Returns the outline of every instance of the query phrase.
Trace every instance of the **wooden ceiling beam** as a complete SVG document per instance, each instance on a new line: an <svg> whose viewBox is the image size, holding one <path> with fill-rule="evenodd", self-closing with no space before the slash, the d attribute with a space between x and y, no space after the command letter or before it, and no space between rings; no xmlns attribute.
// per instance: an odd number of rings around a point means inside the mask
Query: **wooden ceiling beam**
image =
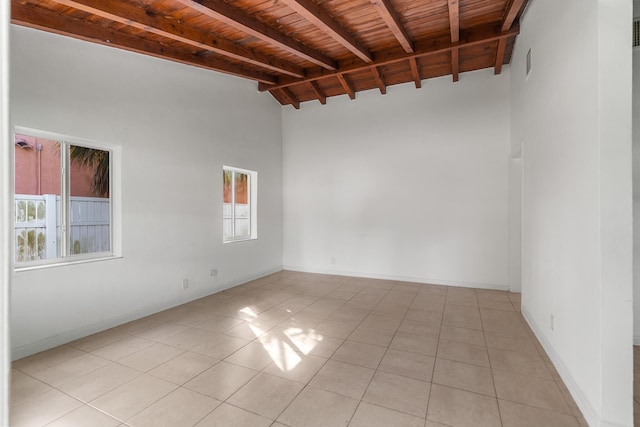
<svg viewBox="0 0 640 427"><path fill-rule="evenodd" d="M259 71L251 70L215 57L188 53L182 49L172 48L162 44L111 30L103 26L79 20L38 7L24 4L18 0L11 0L11 22L14 24L46 31L61 35L159 58L245 78L257 81L264 84L277 82L276 77Z"/></svg>
<svg viewBox="0 0 640 427"><path fill-rule="evenodd" d="M290 53L298 56L326 69L334 70L338 67L335 61L322 53L305 45L247 14L221 0L176 0L181 3L211 18L224 23L234 28L266 42L274 45Z"/></svg>
<svg viewBox="0 0 640 427"><path fill-rule="evenodd" d="M415 57L409 59L409 62L414 82L417 89L421 88L421 83L420 72L418 66L417 60Z"/></svg>
<svg viewBox="0 0 640 427"><path fill-rule="evenodd" d="M459 0L448 0L448 8L450 25L451 44L459 42L460 32L459 5ZM451 51L452 79L454 83L459 81L459 49L454 47Z"/></svg>
<svg viewBox="0 0 640 427"><path fill-rule="evenodd" d="M382 18L400 44L407 53L413 53L414 49L412 40L402 22L398 12L394 9L389 0L371 0L371 4L375 7Z"/></svg>
<svg viewBox="0 0 640 427"><path fill-rule="evenodd" d="M382 77L377 67L371 67L371 71L375 81L382 95L386 94L386 86Z"/></svg>
<svg viewBox="0 0 640 427"><path fill-rule="evenodd" d="M504 61L506 49L506 44L507 40L505 39L500 39L498 42L498 46L497 50L494 74L497 75L501 74L501 72Z"/></svg>
<svg viewBox="0 0 640 427"><path fill-rule="evenodd" d="M300 109L300 102L291 91L289 88L281 88L280 91L288 102L296 109Z"/></svg>
<svg viewBox="0 0 640 427"><path fill-rule="evenodd" d="M309 82L318 100L322 105L326 105L326 96L316 81L312 81L310 82Z"/></svg>
<svg viewBox="0 0 640 427"><path fill-rule="evenodd" d="M454 82L458 82L459 80L459 48L456 47L451 50L452 75L452 81Z"/></svg>
<svg viewBox="0 0 640 427"><path fill-rule="evenodd" d="M155 16L144 9L120 0L55 0L57 3L148 32L152 33L205 50L270 70L296 77L304 77L305 73L302 68L294 64L279 60L242 47L229 40L217 37L211 34L206 34L182 23L167 19L161 16Z"/></svg>
<svg viewBox="0 0 640 427"><path fill-rule="evenodd" d="M353 100L354 100L356 96L354 90L343 74L336 74L336 76L346 93L352 101Z"/></svg>
<svg viewBox="0 0 640 427"><path fill-rule="evenodd" d="M264 84L259 85L259 91L267 91L275 88L293 86L305 82L321 80L368 69L374 66L378 67L408 60L414 58L419 58L451 52L452 50L494 43L501 39L508 39L516 36L519 32L519 26L515 25L506 32L496 33L494 25L485 25L471 28L461 33L461 41L454 44L449 41L449 35L415 41L415 52L411 54L401 52L381 53L376 56L376 61L372 64L360 64L354 63L344 64L340 67L338 72L329 72L322 70L310 70L306 79L295 79L286 77L280 78L278 83L274 85Z"/></svg>
<svg viewBox="0 0 640 427"><path fill-rule="evenodd" d="M312 0L283 0L291 9L342 45L366 63L373 63L373 56L367 47L362 44L359 40L336 21L326 12L322 9Z"/></svg>
<svg viewBox="0 0 640 427"><path fill-rule="evenodd" d="M527 0L509 0L502 20L501 31L506 31L511 28L517 17Z"/></svg>

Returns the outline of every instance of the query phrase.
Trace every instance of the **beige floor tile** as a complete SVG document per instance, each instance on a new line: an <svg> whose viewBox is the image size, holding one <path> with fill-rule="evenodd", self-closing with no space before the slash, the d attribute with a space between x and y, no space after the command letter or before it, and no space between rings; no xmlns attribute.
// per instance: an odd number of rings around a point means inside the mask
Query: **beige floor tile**
<svg viewBox="0 0 640 427"><path fill-rule="evenodd" d="M90 352L104 346L124 338L126 335L123 331L116 329L108 329L110 330L103 331L72 342L68 344L70 346L86 352Z"/></svg>
<svg viewBox="0 0 640 427"><path fill-rule="evenodd" d="M405 318L408 320L418 321L430 324L432 326L440 326L442 319L442 313L433 311L412 308L407 311Z"/></svg>
<svg viewBox="0 0 640 427"><path fill-rule="evenodd" d="M392 426L415 427L424 427L424 418L419 418L400 412L374 405L362 402L358 407L348 427L387 427Z"/></svg>
<svg viewBox="0 0 640 427"><path fill-rule="evenodd" d="M110 363L110 364L87 374L65 383L59 386L60 390L84 402L88 402L122 385L140 375L140 372L128 367L123 366L116 363Z"/></svg>
<svg viewBox="0 0 640 427"><path fill-rule="evenodd" d="M498 398L554 411L571 415L571 412L555 382L543 379L506 372L493 370L493 374Z"/></svg>
<svg viewBox="0 0 640 427"><path fill-rule="evenodd" d="M15 369L11 370L10 393L10 405L12 406L37 396L52 389L50 386L38 380Z"/></svg>
<svg viewBox="0 0 640 427"><path fill-rule="evenodd" d="M43 426L80 407L82 403L57 390L52 389L33 398L11 407L10 414L10 426Z"/></svg>
<svg viewBox="0 0 640 427"><path fill-rule="evenodd" d="M123 385L114 389L91 402L91 405L109 414L114 417L125 421L177 388L175 384L170 383L147 374L142 375Z"/></svg>
<svg viewBox="0 0 640 427"><path fill-rule="evenodd" d="M520 352L515 352L490 348L488 349L491 365L494 370L502 370L521 374L534 376L546 379L553 379L550 372L542 359L537 352L524 353Z"/></svg>
<svg viewBox="0 0 640 427"><path fill-rule="evenodd" d="M39 380L52 386L57 387L76 378L80 377L88 373L96 370L109 364L110 361L85 352L83 355L61 363L41 371L36 372L32 376Z"/></svg>
<svg viewBox="0 0 640 427"><path fill-rule="evenodd" d="M261 370L265 368L274 361L274 357L276 358L280 356L280 352L274 352L273 357L270 353L260 342L252 342L234 353L225 359L226 362L232 363L256 370Z"/></svg>
<svg viewBox="0 0 640 427"><path fill-rule="evenodd" d="M577 419L573 416L557 413L542 409L503 400L499 400L499 406L504 427L537 427L541 426L550 427L579 427Z"/></svg>
<svg viewBox="0 0 640 427"><path fill-rule="evenodd" d="M129 336L93 351L92 354L109 360L116 361L152 345L155 342L135 336Z"/></svg>
<svg viewBox="0 0 640 427"><path fill-rule="evenodd" d="M356 399L361 399L371 380L375 371L371 369L333 360L329 360L318 372L308 385Z"/></svg>
<svg viewBox="0 0 640 427"><path fill-rule="evenodd" d="M360 322L356 321L343 322L330 320L325 320L320 323L314 328L316 332L324 336L327 336L335 338L344 339L348 337L355 329Z"/></svg>
<svg viewBox="0 0 640 427"><path fill-rule="evenodd" d="M357 327L353 332L347 339L350 341L379 346L383 347L387 347L393 338L395 333L391 331L380 331L375 329L362 327Z"/></svg>
<svg viewBox="0 0 640 427"><path fill-rule="evenodd" d="M435 356L438 344L438 340L435 338L416 335L401 332L397 332L389 347L394 349L417 353L429 356Z"/></svg>
<svg viewBox="0 0 640 427"><path fill-rule="evenodd" d="M378 370L394 374L405 376L424 381L430 382L431 380L435 358L430 356L426 356L415 353L406 352L398 350L389 349L380 364Z"/></svg>
<svg viewBox="0 0 640 427"><path fill-rule="evenodd" d="M223 361L206 370L185 384L184 387L214 398L223 401L236 392L258 374L258 372L241 366L228 363Z"/></svg>
<svg viewBox="0 0 640 427"><path fill-rule="evenodd" d="M522 323L523 321L521 314L512 310L512 311L499 310L486 308L480 308L481 317L483 321L488 320L494 320L501 321L507 324Z"/></svg>
<svg viewBox="0 0 640 427"><path fill-rule="evenodd" d="M457 342L449 341L445 341L441 339L438 346L437 357L485 367L490 367L488 355L486 347L478 346Z"/></svg>
<svg viewBox="0 0 640 427"><path fill-rule="evenodd" d="M444 341L457 342L480 346L485 346L485 339L483 331L474 329L461 328L443 325L440 332L440 339Z"/></svg>
<svg viewBox="0 0 640 427"><path fill-rule="evenodd" d="M64 345L15 361L12 364L12 368L20 370L20 371L29 375L48 368L71 359L84 355L84 352L69 346Z"/></svg>
<svg viewBox="0 0 640 427"><path fill-rule="evenodd" d="M492 319L484 319L482 324L484 331L494 332L505 335L513 335L523 337L529 337L529 333L525 326L520 321L516 322L506 322L502 320Z"/></svg>
<svg viewBox="0 0 640 427"><path fill-rule="evenodd" d="M302 331L288 330L285 332L295 349L304 354L312 355L327 358L331 357L342 344L343 344L344 340L320 335L315 333L314 331Z"/></svg>
<svg viewBox="0 0 640 427"><path fill-rule="evenodd" d="M175 324L171 323L163 323L154 327L143 331L136 334L136 336L149 340L155 341L159 342L171 336L185 331L189 329L188 327Z"/></svg>
<svg viewBox="0 0 640 427"><path fill-rule="evenodd" d="M501 427L501 422L496 399L491 397L439 385L433 384L430 397L427 418L429 420L457 427Z"/></svg>
<svg viewBox="0 0 640 427"><path fill-rule="evenodd" d="M121 425L120 421L105 414L87 405L84 405L79 408L67 414L47 425L47 427L115 427Z"/></svg>
<svg viewBox="0 0 640 427"><path fill-rule="evenodd" d="M451 427L444 424L439 423L432 421L427 420L425 426L426 427Z"/></svg>
<svg viewBox="0 0 640 427"><path fill-rule="evenodd" d="M159 400L136 415L127 422L134 427L172 427L176 426L187 427L195 425L214 409L219 406L221 402L184 388L178 388Z"/></svg>
<svg viewBox="0 0 640 427"><path fill-rule="evenodd" d="M305 384L310 381L313 377L327 361L329 359L311 355L304 355L298 354L298 359L289 358L285 364L273 362L263 370L263 372Z"/></svg>
<svg viewBox="0 0 640 427"><path fill-rule="evenodd" d="M444 311L445 299L443 298L435 300L432 298L428 298L425 300L421 299L419 294L414 301L410 307L410 308L415 309L430 311L437 312L442 314Z"/></svg>
<svg viewBox="0 0 640 427"><path fill-rule="evenodd" d="M361 327L376 329L382 331L388 331L395 332L399 327L404 317L403 315L399 315L393 316L387 314L373 313L364 319L360 325Z"/></svg>
<svg viewBox="0 0 640 427"><path fill-rule="evenodd" d="M441 328L440 324L436 325L430 324L432 323L405 319L398 328L398 332L409 333L411 334L429 337L438 338Z"/></svg>
<svg viewBox="0 0 640 427"><path fill-rule="evenodd" d="M359 323L366 318L370 311L365 310L343 309L338 309L330 315L330 320L341 322L355 322Z"/></svg>
<svg viewBox="0 0 640 427"><path fill-rule="evenodd" d="M185 352L149 371L149 373L157 377L179 385L181 385L190 380L215 364L220 360L192 352Z"/></svg>
<svg viewBox="0 0 640 427"><path fill-rule="evenodd" d="M269 331L261 329L255 325L253 325L249 322L245 322L224 332L224 334L230 336L239 338L251 341L263 335Z"/></svg>
<svg viewBox="0 0 640 427"><path fill-rule="evenodd" d="M381 406L415 416L424 418L426 414L428 400L431 384L427 382L421 381L415 379L388 373L377 371L374 376L362 400L366 402Z"/></svg>
<svg viewBox="0 0 640 427"><path fill-rule="evenodd" d="M228 403L239 407L273 420L280 414L302 389L303 385L299 383L271 375L260 373L228 399Z"/></svg>
<svg viewBox="0 0 640 427"><path fill-rule="evenodd" d="M485 331L485 336L487 347L511 351L527 353L538 353L535 344L529 336L507 335L495 332Z"/></svg>
<svg viewBox="0 0 640 427"><path fill-rule="evenodd" d="M260 416L228 404L223 403L196 425L199 427L267 427L272 426L272 420Z"/></svg>
<svg viewBox="0 0 640 427"><path fill-rule="evenodd" d="M206 343L200 344L193 348L192 351L198 353L211 357L219 359L224 359L239 349L248 344L248 341L240 338L223 335L216 335L211 337Z"/></svg>
<svg viewBox="0 0 640 427"><path fill-rule="evenodd" d="M505 301L487 300L479 299L479 306L482 308L514 312L516 311L513 305L509 300Z"/></svg>
<svg viewBox="0 0 640 427"><path fill-rule="evenodd" d="M437 358L435 362L434 374L432 383L457 388L494 397L496 396L491 369L449 360Z"/></svg>
<svg viewBox="0 0 640 427"><path fill-rule="evenodd" d="M208 310L197 309L195 308L188 312L184 315L173 320L172 323L174 323L182 326L193 327L216 316Z"/></svg>
<svg viewBox="0 0 640 427"><path fill-rule="evenodd" d="M148 347L119 360L118 363L132 368L142 372L146 372L161 364L170 360L184 352L184 350L175 347L160 343L156 343Z"/></svg>
<svg viewBox="0 0 640 427"><path fill-rule="evenodd" d="M461 315L453 313L448 313L445 311L443 318L442 325L446 326L450 326L462 328L482 330L483 328L482 322L479 315Z"/></svg>
<svg viewBox="0 0 640 427"><path fill-rule="evenodd" d="M347 340L339 347L331 357L332 359L374 369L378 366L385 353L386 349L383 347L376 346Z"/></svg>
<svg viewBox="0 0 640 427"><path fill-rule="evenodd" d="M289 426L320 427L343 427L348 424L358 405L358 401L341 395L312 387L307 386L286 409L277 420L282 423Z"/></svg>
<svg viewBox="0 0 640 427"><path fill-rule="evenodd" d="M223 333L246 322L235 318L221 316L209 316L208 319L194 326L195 327L213 332Z"/></svg>
<svg viewBox="0 0 640 427"><path fill-rule="evenodd" d="M202 329L190 328L186 330L158 340L159 342L185 350L191 350L197 346L206 344L217 339L221 335Z"/></svg>

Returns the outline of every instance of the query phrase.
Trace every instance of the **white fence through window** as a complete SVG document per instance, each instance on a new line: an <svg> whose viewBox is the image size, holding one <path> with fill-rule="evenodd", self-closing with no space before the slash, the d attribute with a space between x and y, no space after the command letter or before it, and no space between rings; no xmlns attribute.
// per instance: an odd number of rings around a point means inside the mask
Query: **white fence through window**
<svg viewBox="0 0 640 427"><path fill-rule="evenodd" d="M60 196L52 195L15 195L15 256L17 262L22 262L61 257L60 237L61 233L61 215ZM70 201L70 254L102 252L110 251L110 198L75 197L71 196Z"/></svg>

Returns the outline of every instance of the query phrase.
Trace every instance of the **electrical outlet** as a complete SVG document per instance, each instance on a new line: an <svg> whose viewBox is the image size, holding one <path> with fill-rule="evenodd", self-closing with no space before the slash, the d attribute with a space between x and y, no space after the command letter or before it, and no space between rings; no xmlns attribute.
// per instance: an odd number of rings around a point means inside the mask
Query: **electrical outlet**
<svg viewBox="0 0 640 427"><path fill-rule="evenodd" d="M210 273L211 276L216 276L218 274L218 270L216 269L212 269Z"/></svg>
<svg viewBox="0 0 640 427"><path fill-rule="evenodd" d="M550 316L550 327L551 331L554 331L555 327L555 317L552 313Z"/></svg>
<svg viewBox="0 0 640 427"><path fill-rule="evenodd" d="M183 279L182 284L182 288L183 290L188 288L189 286L189 284L188 279Z"/></svg>

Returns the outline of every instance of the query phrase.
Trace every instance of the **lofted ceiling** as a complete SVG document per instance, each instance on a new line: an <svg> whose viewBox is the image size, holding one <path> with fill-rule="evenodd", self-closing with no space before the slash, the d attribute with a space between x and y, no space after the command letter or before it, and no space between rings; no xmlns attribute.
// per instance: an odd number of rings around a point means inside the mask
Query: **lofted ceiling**
<svg viewBox="0 0 640 427"><path fill-rule="evenodd" d="M268 91L282 104L299 108L301 102L316 100L324 104L327 97L347 94L353 100L359 91L377 88L383 95L389 86L411 81L420 89L422 80L447 75L455 82L462 72L490 68L500 75L503 64L509 64L514 43L519 31L519 18L528 0L11 0L11 15L13 23L238 76L256 81L260 91Z"/></svg>

